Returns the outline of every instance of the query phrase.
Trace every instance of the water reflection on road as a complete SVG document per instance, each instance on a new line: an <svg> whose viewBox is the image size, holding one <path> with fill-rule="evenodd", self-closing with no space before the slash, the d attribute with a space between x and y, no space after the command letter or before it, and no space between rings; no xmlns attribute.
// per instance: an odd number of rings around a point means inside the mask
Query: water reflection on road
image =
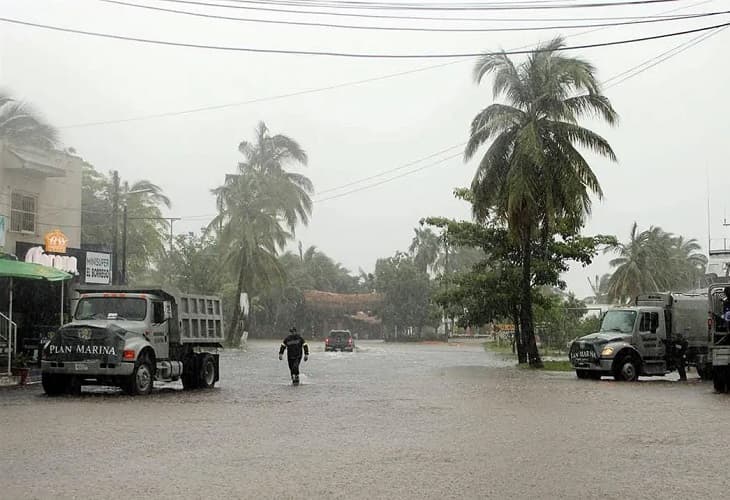
<svg viewBox="0 0 730 500"><path fill-rule="evenodd" d="M179 383L159 385L150 397L131 398L111 388L87 388L80 397L46 398L38 387L0 391L0 415L5 430L0 441L0 466L3 498L86 498L118 495L163 498L229 497L234 498L655 498L662 495L717 498L726 495L729 397L713 394L711 385L695 379L683 384L667 379L630 384L576 380L573 374L536 372L518 369L475 344L391 344L359 340L355 353L324 353L321 343L309 341L313 351L309 362L302 364L302 386L290 386L286 362L277 360L277 341L251 341L245 351L224 352L221 361L221 383L215 390L183 392Z"/></svg>

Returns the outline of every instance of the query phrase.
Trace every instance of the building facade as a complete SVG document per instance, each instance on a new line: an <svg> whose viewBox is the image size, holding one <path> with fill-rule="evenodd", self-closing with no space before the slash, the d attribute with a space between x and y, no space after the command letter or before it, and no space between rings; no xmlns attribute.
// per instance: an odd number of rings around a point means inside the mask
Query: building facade
<svg viewBox="0 0 730 500"><path fill-rule="evenodd" d="M5 253L15 253L17 242L36 243L43 246L45 235L57 229L63 232L68 238L68 246L79 248L81 243L81 199L82 173L84 162L81 158L62 151L47 151L30 148L21 148L0 141L0 227L0 242Z"/></svg>

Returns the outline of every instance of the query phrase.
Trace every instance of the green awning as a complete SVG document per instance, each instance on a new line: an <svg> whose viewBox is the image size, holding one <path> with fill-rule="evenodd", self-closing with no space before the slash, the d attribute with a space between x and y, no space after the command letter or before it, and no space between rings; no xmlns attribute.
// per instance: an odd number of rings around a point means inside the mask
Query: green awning
<svg viewBox="0 0 730 500"><path fill-rule="evenodd" d="M30 263L2 258L0 258L0 277L54 281L61 281L71 279L72 275L54 268L38 264Z"/></svg>

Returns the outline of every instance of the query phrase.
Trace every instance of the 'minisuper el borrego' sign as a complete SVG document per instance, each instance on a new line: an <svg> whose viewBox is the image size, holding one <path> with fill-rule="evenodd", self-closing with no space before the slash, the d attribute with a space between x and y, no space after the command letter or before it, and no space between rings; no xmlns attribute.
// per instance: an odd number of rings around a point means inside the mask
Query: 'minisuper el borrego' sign
<svg viewBox="0 0 730 500"><path fill-rule="evenodd" d="M85 283L102 284L111 284L111 255L107 253L91 252L86 252Z"/></svg>

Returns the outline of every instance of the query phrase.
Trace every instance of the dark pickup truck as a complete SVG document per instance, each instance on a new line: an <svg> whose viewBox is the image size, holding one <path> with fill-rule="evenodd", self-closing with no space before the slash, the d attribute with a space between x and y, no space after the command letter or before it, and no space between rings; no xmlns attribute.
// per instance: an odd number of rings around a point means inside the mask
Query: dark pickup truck
<svg viewBox="0 0 730 500"><path fill-rule="evenodd" d="M338 351L336 350L353 352L354 348L354 342L352 334L349 330L332 330L325 339L325 351Z"/></svg>

